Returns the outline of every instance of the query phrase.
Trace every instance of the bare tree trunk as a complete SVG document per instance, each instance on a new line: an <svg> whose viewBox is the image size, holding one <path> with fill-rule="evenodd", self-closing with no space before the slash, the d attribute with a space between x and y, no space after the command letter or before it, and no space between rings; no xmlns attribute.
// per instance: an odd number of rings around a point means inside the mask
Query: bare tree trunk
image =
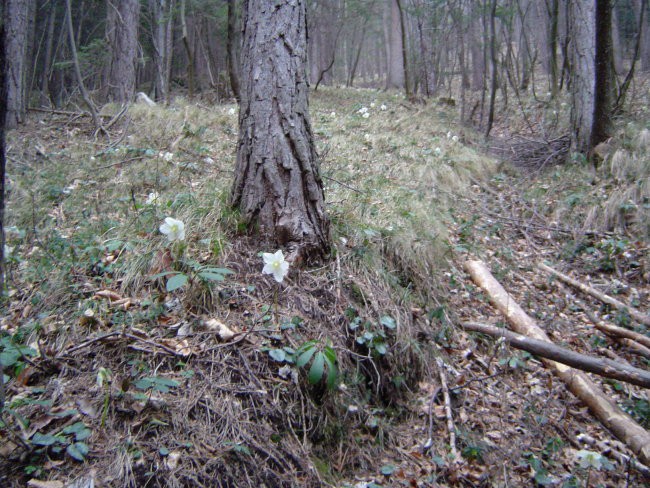
<svg viewBox="0 0 650 488"><path fill-rule="evenodd" d="M491 70L491 78L490 97L487 126L485 134L485 138L489 137L493 124L494 118L495 103L497 87L497 63L496 40L496 30L495 25L497 0L492 0L490 16L489 23L490 21L490 48Z"/></svg>
<svg viewBox="0 0 650 488"><path fill-rule="evenodd" d="M595 76L594 111L590 142L591 148L610 137L613 129L612 111L613 113L615 76L614 69L614 59L612 37L612 0L596 0L595 19Z"/></svg>
<svg viewBox="0 0 650 488"><path fill-rule="evenodd" d="M406 30L404 18L404 10L401 3L401 0L395 0L395 5L397 6L399 22L402 64L405 94L408 100L411 95L411 89L409 76L409 72L407 50L407 45Z"/></svg>
<svg viewBox="0 0 650 488"><path fill-rule="evenodd" d="M387 0L386 23L386 45L388 53L387 68L386 89L396 88L400 89L404 87L404 67L402 38L398 0Z"/></svg>
<svg viewBox="0 0 650 488"><path fill-rule="evenodd" d="M50 4L50 10L48 18L48 24L45 45L44 61L40 84L41 98L45 104L50 94L50 81L53 52L54 38L56 15L56 2L52 1Z"/></svg>
<svg viewBox="0 0 650 488"><path fill-rule="evenodd" d="M594 111L596 70L595 61L596 56L595 33L595 0L572 0L569 5L570 23L572 31L570 36L571 40L569 48L571 60L571 108L572 144L576 151L587 154L592 147L591 139Z"/></svg>
<svg viewBox="0 0 650 488"><path fill-rule="evenodd" d="M477 91L483 91L485 87L485 63L484 50L481 46L481 36L479 32L480 20L480 12L475 2L472 2L471 9L470 45L470 49L472 61L472 90Z"/></svg>
<svg viewBox="0 0 650 488"><path fill-rule="evenodd" d="M148 4L151 18L151 36L153 49L155 70L154 83L155 99L168 101L170 88L170 74L172 54L172 30L173 22L174 0L149 0Z"/></svg>
<svg viewBox="0 0 650 488"><path fill-rule="evenodd" d="M194 58L192 50L189 43L188 33L186 21L186 0L181 0L180 11L180 17L182 33L181 35L183 44L188 60L187 70L188 86L188 93L191 100L194 97L195 87Z"/></svg>
<svg viewBox="0 0 650 488"><path fill-rule="evenodd" d="M550 8L548 8L549 22L548 45L549 63L550 75L551 79L550 81L552 97L554 98L557 96L558 84L558 70L557 55L558 33L559 11L559 0L551 0Z"/></svg>
<svg viewBox="0 0 650 488"><path fill-rule="evenodd" d="M639 18L636 38L634 50L632 56L630 68L622 84L621 84L614 108L614 113L619 113L622 109L628 89L634 76L635 70L641 49L643 32L643 26L646 19L645 17L648 0L641 0L641 4L639 10Z"/></svg>
<svg viewBox="0 0 650 488"><path fill-rule="evenodd" d="M7 88L6 123L6 128L11 129L24 122L26 111L26 101L24 97L24 90L26 75L26 55L29 4L28 0L5 0L5 23L6 35L5 42L6 66L7 70L6 77Z"/></svg>
<svg viewBox="0 0 650 488"><path fill-rule="evenodd" d="M86 89L80 69L76 46L72 19L71 0L65 0L66 4L66 14L67 28L69 37L70 49L72 54L74 70L82 97L90 112L96 129L99 130L101 127L101 122L96 108Z"/></svg>
<svg viewBox="0 0 650 488"><path fill-rule="evenodd" d="M104 72L104 95L106 100L119 103L130 101L134 97L136 80L135 73L137 54L137 45L140 4L139 0L107 0L106 37L107 46L110 51L109 59Z"/></svg>
<svg viewBox="0 0 650 488"><path fill-rule="evenodd" d="M0 298L4 298L6 285L5 280L6 273L4 249L5 245L5 186L6 172L5 139L5 133L7 117L7 65L6 61L7 47L6 39L5 35L6 31L6 22L0 22ZM0 388L2 388L2 399L4 402L4 382L2 377L2 372L0 369Z"/></svg>
<svg viewBox="0 0 650 488"><path fill-rule="evenodd" d="M315 149L308 108L307 50L305 4L302 0L272 3L264 0L246 0L243 10L243 27L241 103L239 125L239 138L234 182L231 194L231 203L240 209L242 215L251 226L280 245L289 247L291 256L308 262L325 257L330 248L329 220L326 216L318 156Z"/></svg>
<svg viewBox="0 0 650 488"><path fill-rule="evenodd" d="M650 13L649 11L650 7L648 2L641 2L637 16L640 17L641 9L645 9L645 21L642 25L641 51L640 55L641 65L641 70L645 72L650 71Z"/></svg>
<svg viewBox="0 0 650 488"><path fill-rule="evenodd" d="M227 19L227 44L228 70L231 88L231 89L235 98L239 103L240 99L239 61L238 52L239 39L236 30L237 16L235 10L235 0L228 0Z"/></svg>

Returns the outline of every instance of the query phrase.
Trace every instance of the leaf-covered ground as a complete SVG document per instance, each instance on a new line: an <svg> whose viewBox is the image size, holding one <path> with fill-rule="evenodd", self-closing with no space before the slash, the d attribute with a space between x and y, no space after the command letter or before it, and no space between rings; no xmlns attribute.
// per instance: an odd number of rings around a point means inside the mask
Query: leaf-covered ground
<svg viewBox="0 0 650 488"><path fill-rule="evenodd" d="M517 168L488 156L479 136L455 125L456 110L444 104L412 105L399 96L370 90L327 89L312 94L312 120L320 153L334 243L332 258L315 269L291 269L282 285L262 273L262 252L274 252L272 245L250 234L227 202L232 173L237 127L236 106L177 102L168 107L132 106L104 135L94 136L88 119L70 114L32 113L27 125L9 136L7 235L9 295L0 324L0 351L6 382L0 461L0 483L4 486L92 486L195 486L627 486L644 486L641 470L625 460L632 454L609 434L537 359L484 336L462 331L463 321L505 322L461 269L466 258L482 259L511 294L558 344L646 368L649 361L594 330L592 320L598 318L648 334L646 328L537 270L541 260L643 311L649 309L648 212L650 135L644 113L631 114L598 172L578 160L544 169ZM594 377L604 390L647 429L650 416L647 393L640 388ZM522 109L536 125L566 115L561 103L532 101ZM183 221L186 239L171 244L158 229L166 216ZM506 141L521 119L503 113L495 140ZM453 422L456 457L451 446L450 417ZM104 114L117 114L120 107L104 107Z"/></svg>

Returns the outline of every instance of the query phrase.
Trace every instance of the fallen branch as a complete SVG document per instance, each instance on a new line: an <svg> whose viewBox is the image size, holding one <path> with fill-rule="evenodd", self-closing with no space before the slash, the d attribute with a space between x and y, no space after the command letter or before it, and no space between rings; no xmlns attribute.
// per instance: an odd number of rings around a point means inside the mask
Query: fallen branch
<svg viewBox="0 0 650 488"><path fill-rule="evenodd" d="M464 329L482 333L495 337L502 337L515 348L524 350L541 357L559 362L582 370L644 387L650 389L650 372L606 358L599 358L575 352L550 342L545 341L518 334L505 329L486 324L474 323L465 323L461 324Z"/></svg>
<svg viewBox="0 0 650 488"><path fill-rule="evenodd" d="M599 320L593 320L595 327L609 336L629 339L637 342L650 349L650 338L644 335L631 330L612 325Z"/></svg>
<svg viewBox="0 0 650 488"><path fill-rule="evenodd" d="M610 398L589 379L585 373L573 369L558 362L547 359L541 361L562 380L573 394L585 403L598 420L635 453L644 464L650 464L650 433L640 426L628 415L621 410L614 401ZM488 295L490 300L507 318L517 332L540 340L549 341L548 337L532 318L526 314L523 310L490 273L485 264L479 261L467 261L464 266L476 284L482 288Z"/></svg>
<svg viewBox="0 0 650 488"><path fill-rule="evenodd" d="M646 315L635 309L601 292L570 277L541 262L537 264L539 268L557 277L562 281L573 286L586 293L620 310L627 311L632 318L638 322L648 326L650 326L650 316Z"/></svg>
<svg viewBox="0 0 650 488"><path fill-rule="evenodd" d="M598 450L605 456L610 456L623 465L629 464L633 467L646 478L650 480L650 468L631 458L613 447L602 441L599 441L589 435L584 433L581 433L576 436L578 441Z"/></svg>
<svg viewBox="0 0 650 488"><path fill-rule="evenodd" d="M442 360L438 358L437 362L443 395L446 419L447 419L447 427L449 434L449 443L451 452L454 462L458 462L461 458L459 456L456 445L456 437L455 428L451 406L451 401L445 373L445 366Z"/></svg>
<svg viewBox="0 0 650 488"><path fill-rule="evenodd" d="M617 340L621 343L621 344L630 349L630 352L648 359L650 359L650 348L647 347L637 342L627 338L621 338Z"/></svg>

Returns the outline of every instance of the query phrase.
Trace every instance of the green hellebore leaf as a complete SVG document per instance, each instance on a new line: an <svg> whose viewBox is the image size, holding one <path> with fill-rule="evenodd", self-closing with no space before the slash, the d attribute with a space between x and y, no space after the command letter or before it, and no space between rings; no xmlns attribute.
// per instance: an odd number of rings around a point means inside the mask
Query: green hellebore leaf
<svg viewBox="0 0 650 488"><path fill-rule="evenodd" d="M308 380L310 384L316 384L322 379L324 368L325 357L323 353L319 351L315 356L312 364L308 374Z"/></svg>
<svg viewBox="0 0 650 488"><path fill-rule="evenodd" d="M167 292L171 292L184 286L188 281L188 276L184 274L178 274L173 276L167 281L166 288Z"/></svg>

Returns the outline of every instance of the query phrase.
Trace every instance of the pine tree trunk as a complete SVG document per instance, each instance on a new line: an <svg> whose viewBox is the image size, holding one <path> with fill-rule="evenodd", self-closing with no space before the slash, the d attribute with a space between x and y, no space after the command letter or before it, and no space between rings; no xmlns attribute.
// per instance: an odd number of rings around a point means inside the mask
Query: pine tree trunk
<svg viewBox="0 0 650 488"><path fill-rule="evenodd" d="M10 129L25 121L26 103L24 99L24 89L26 65L26 53L29 4L28 0L5 0L5 22L6 36L4 50L5 48L7 97L6 106L6 128Z"/></svg>
<svg viewBox="0 0 650 488"><path fill-rule="evenodd" d="M135 91L135 72L137 56L137 48L140 0L107 0L106 37L107 45L110 52L110 57L104 71L105 97L107 101L122 103L129 101L133 98Z"/></svg>
<svg viewBox="0 0 650 488"><path fill-rule="evenodd" d="M246 0L243 9L243 44L241 56L241 96L238 149L231 203L240 209L242 215L250 225L279 245L288 247L294 257L308 261L318 260L328 253L330 244L329 221L325 213L323 192L318 159L314 144L309 116L308 97L305 3L301 0L270 2L266 0Z"/></svg>

